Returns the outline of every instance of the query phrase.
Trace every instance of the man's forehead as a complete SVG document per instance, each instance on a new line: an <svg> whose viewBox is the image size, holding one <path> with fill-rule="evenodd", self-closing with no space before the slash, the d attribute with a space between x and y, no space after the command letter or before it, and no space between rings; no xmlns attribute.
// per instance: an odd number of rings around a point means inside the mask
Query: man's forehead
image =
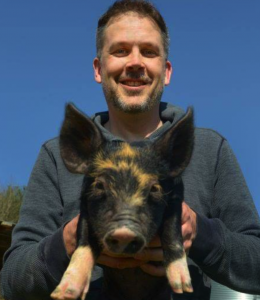
<svg viewBox="0 0 260 300"><path fill-rule="evenodd" d="M129 20L129 19L136 18L140 20L148 20L154 30L159 31L157 32L161 33L161 31L159 27L153 19L148 16L134 12L129 12L121 14L120 14L111 18L107 24L106 26L106 30L105 31L112 25L113 25L118 22L124 22L125 19L126 23L127 25Z"/></svg>
<svg viewBox="0 0 260 300"><path fill-rule="evenodd" d="M136 39L140 41L144 44L154 46L159 42L163 48L163 42L161 32L158 26L150 17L137 14L138 13L130 12L132 13L122 14L112 18L109 22L104 32L104 41L106 46L112 47L112 43L114 45L125 44L131 41ZM136 23L135 20L139 20Z"/></svg>

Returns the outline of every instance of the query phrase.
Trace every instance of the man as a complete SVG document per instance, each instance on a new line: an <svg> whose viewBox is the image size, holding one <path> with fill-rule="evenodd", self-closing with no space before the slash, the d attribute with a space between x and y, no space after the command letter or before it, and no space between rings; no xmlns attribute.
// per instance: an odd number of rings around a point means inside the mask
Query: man
<svg viewBox="0 0 260 300"><path fill-rule="evenodd" d="M252 200L236 160L225 139L214 131L203 129L195 129L195 148L190 164L183 175L185 190L182 218L182 230L185 250L189 253L190 260L189 264L193 283L194 293L190 295L173 295L173 299L210 299L210 286L207 275L225 285L247 293L260 293L260 222ZM183 113L180 109L160 102L164 86L170 83L172 68L167 58L169 41L167 29L163 19L157 10L149 2L124 0L114 4L99 20L97 38L97 57L94 61L95 80L102 85L108 108L108 113L95 114L94 120L106 139L113 141L123 140L127 142L157 138L178 120ZM79 196L83 176L69 173L63 164L59 151L58 140L54 139L44 144L32 173L24 200L19 222L14 230L12 246L5 255L5 265L1 275L3 295L7 299L49 299L50 294L58 283L69 262L69 257L74 252L76 244L76 230L79 208ZM116 258L104 253L99 257L98 263L116 268L139 267L144 271L155 276L164 276L164 269L147 263L147 261L162 261L164 256L157 236L145 251L132 258ZM87 299L98 299L102 279L101 269L96 267Z"/></svg>

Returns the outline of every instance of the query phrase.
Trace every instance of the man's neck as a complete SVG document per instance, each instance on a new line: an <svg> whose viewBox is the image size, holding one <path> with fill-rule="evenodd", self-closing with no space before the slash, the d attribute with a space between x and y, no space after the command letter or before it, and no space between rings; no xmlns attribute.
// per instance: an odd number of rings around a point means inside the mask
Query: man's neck
<svg viewBox="0 0 260 300"><path fill-rule="evenodd" d="M148 112L136 114L130 114L114 111L109 110L109 121L103 125L108 131L114 135L122 138L128 142L139 141L151 135L155 131L163 124L160 118L158 109L155 111Z"/></svg>

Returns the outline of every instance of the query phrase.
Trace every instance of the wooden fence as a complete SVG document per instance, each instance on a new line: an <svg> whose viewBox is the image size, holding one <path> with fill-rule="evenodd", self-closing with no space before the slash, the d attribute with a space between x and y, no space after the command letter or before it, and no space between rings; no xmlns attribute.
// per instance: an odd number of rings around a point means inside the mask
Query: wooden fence
<svg viewBox="0 0 260 300"><path fill-rule="evenodd" d="M9 247L11 243L11 234L15 224L7 222L0 221L0 270L2 267L2 262L3 256L5 252Z"/></svg>

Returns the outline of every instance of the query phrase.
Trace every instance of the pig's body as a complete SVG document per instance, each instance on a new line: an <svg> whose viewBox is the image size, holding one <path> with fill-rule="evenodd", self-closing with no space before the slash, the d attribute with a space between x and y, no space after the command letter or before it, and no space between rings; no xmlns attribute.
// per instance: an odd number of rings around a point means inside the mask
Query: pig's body
<svg viewBox="0 0 260 300"><path fill-rule="evenodd" d="M123 269L123 270L109 268L105 267L104 270L103 289L102 294L99 300L131 300L135 299L142 300L171 300L171 289L169 285L168 281L166 277L155 277L143 272L140 268Z"/></svg>
<svg viewBox="0 0 260 300"><path fill-rule="evenodd" d="M83 300L88 290L92 269L97 258L103 249L118 255L133 255L143 250L158 232L160 236L164 253L164 262L167 277L154 277L145 273L139 268L120 270L104 267L104 283L102 299L117 300L135 300L170 299L171 290L177 293L192 292L191 283L184 249L182 244L181 227L181 212L184 190L180 175L187 165L191 157L193 142L193 119L191 110L172 128L165 133L162 138L149 146L145 142L129 144L123 143L114 144L106 142L97 128L91 120L69 105L67 111L60 138L61 154L67 167L71 171L85 174L81 198L81 212L78 227L78 247L72 257L71 262L59 285L51 296L56 299L76 299L80 296Z"/></svg>

